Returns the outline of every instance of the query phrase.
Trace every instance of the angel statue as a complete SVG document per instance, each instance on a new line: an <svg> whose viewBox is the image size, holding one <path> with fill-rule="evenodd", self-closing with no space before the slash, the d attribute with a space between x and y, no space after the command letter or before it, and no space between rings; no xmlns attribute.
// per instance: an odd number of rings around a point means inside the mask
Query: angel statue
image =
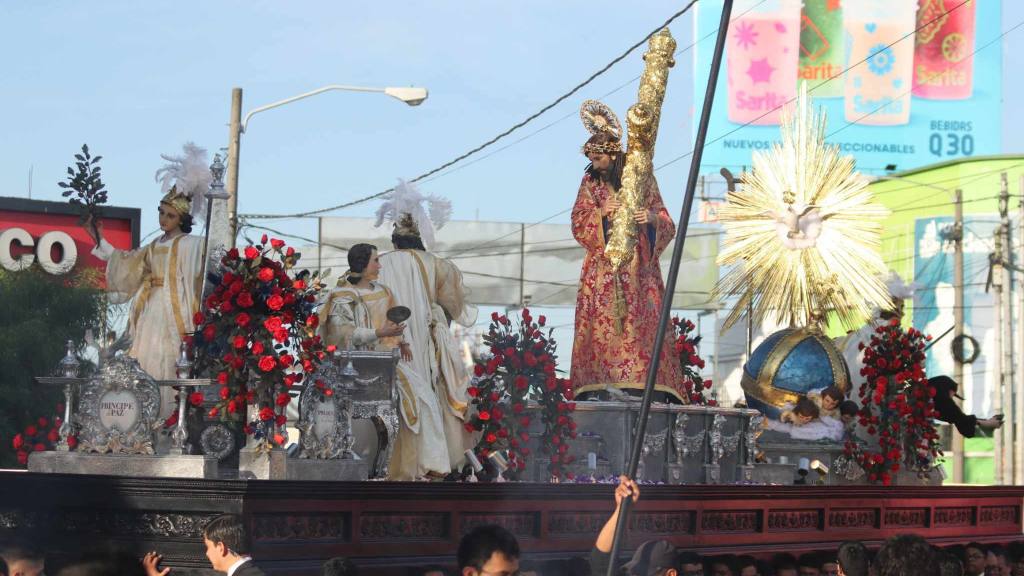
<svg viewBox="0 0 1024 576"><path fill-rule="evenodd" d="M206 151L190 142L184 145L184 154L180 156L161 155L169 163L155 173L163 195L158 204L159 224L162 234L150 244L134 250L124 250L113 247L103 236L102 220L94 222L89 215L82 225L89 233L96 245L91 254L106 262L106 284L112 303L132 302L128 325L131 344L128 353L137 360L145 371L155 379L175 379L175 364L183 336L194 331L194 315L200 308L203 267L203 238L190 234L196 219L204 218L202 195L209 187L211 176L207 166ZM173 406L173 390L165 386L162 390L161 417L168 416Z"/></svg>

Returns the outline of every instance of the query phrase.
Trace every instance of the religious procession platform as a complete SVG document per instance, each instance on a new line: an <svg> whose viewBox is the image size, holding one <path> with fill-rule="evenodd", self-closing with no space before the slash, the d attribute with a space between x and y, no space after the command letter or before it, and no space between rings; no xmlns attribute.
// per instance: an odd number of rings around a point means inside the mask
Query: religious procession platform
<svg viewBox="0 0 1024 576"><path fill-rule="evenodd" d="M24 539L51 551L71 554L115 543L139 553L158 549L176 574L207 574L201 528L213 516L226 512L243 514L251 530L255 558L274 574L315 574L326 558L346 555L380 575L403 574L403 567L452 562L460 535L482 523L499 523L518 537L526 558L561 558L587 553L613 505L610 485L510 483L498 484L205 480L68 475L2 471L0 475L0 541ZM1021 540L1024 487L916 487L699 485L646 485L631 520L628 549L645 540L666 538L702 553L793 553L834 547L846 539L876 543L894 534L918 533L937 543Z"/></svg>

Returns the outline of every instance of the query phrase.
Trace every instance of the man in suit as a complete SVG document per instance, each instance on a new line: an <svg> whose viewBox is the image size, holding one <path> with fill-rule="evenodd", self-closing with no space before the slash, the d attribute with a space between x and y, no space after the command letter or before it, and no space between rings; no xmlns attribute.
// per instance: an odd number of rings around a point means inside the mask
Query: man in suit
<svg viewBox="0 0 1024 576"><path fill-rule="evenodd" d="M215 571L227 574L227 576L265 576L264 572L254 563L249 553L249 541L242 518L238 515L224 514L213 519L204 527L203 536L207 557ZM142 561L147 576L165 576L171 572L170 568L159 569L158 565L162 557L155 552L149 552Z"/></svg>

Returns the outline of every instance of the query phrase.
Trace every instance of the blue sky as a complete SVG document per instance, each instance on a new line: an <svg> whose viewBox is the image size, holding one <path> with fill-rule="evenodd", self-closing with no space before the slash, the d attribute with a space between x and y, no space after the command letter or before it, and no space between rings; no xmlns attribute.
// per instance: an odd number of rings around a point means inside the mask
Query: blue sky
<svg viewBox="0 0 1024 576"><path fill-rule="evenodd" d="M32 167L34 198L60 199L56 182L83 141L102 156L112 204L144 207L143 231L154 229L158 188L151 175L160 165L159 153L176 152L187 139L213 150L226 145L231 87L244 88L244 111L330 83L373 86L414 85L430 88L430 99L415 109L382 95L333 92L255 116L243 138L240 171L240 213L283 213L332 205L386 189L398 178L418 175L481 143L542 107L592 73L683 6L683 2L524 1L513 3L471 2L132 2L6 1L0 28L5 83L0 100L0 196L25 196ZM458 219L536 221L570 207L585 161L577 150L585 135L575 113L581 99L602 97L621 114L634 100L641 66L639 50L590 85L491 150L553 124L523 142L422 185L426 191L451 197ZM671 74L658 143L658 159L673 158L691 149L693 53L685 53ZM1013 55L1024 49L1024 33L1020 29L1004 40L1004 97L1021 93L1022 84ZM677 214L688 168L685 159L657 173L670 210ZM302 235L315 236L316 221L268 221L266 225ZM681 48L692 43L692 20L685 14L671 28ZM1024 5L1004 1L1003 30L1024 18ZM1004 151L1022 150L1021 130L1005 130ZM1024 111L1005 105L1005 126L1024 126ZM335 215L370 215L376 202Z"/></svg>

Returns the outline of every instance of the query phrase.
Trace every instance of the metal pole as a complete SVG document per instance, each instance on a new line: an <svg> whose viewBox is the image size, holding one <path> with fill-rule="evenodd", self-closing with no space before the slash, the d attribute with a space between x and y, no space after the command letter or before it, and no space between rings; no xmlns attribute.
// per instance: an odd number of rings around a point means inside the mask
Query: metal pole
<svg viewBox="0 0 1024 576"><path fill-rule="evenodd" d="M520 295L520 306L524 308L526 307L525 293L525 282L524 278L525 274L525 223L521 223L520 244L520 269L519 273Z"/></svg>
<svg viewBox="0 0 1024 576"><path fill-rule="evenodd" d="M724 0L711 66L692 156L689 173L671 259L652 353L646 376L645 387L631 450L631 454L626 476L631 479L635 477L641 454L658 368L671 314L674 293L698 179L702 156L722 58L732 8L733 0ZM628 521L631 499L623 498L616 525L607 576L615 576L618 555Z"/></svg>
<svg viewBox="0 0 1024 576"><path fill-rule="evenodd" d="M958 189L955 192L954 209L955 207L954 225L951 237L954 244L953 286L954 292L954 342L963 342L964 328L964 293L963 254L963 213L962 190ZM953 482L959 484L964 482L964 438L959 434L953 431L952 436L953 464ZM953 379L961 386L965 386L963 365L954 359L954 370ZM956 399L958 405L962 404L962 400Z"/></svg>
<svg viewBox="0 0 1024 576"><path fill-rule="evenodd" d="M992 275L995 298L995 344L996 352L995 375L995 388L992 398L992 405L994 413L999 413L1002 409L1002 386L1004 378L1004 331L1002 326L1005 321L1003 301L1004 297L1003 283L1004 271L1002 263L1003 255L1003 235L1001 227L996 232ZM992 435L993 442L994 481L996 485L1003 484L1002 441L1000 431L996 430Z"/></svg>
<svg viewBox="0 0 1024 576"><path fill-rule="evenodd" d="M226 191L229 195L228 202L228 212L230 235L230 246L235 247L237 232L237 215L238 181L240 146L242 99L242 88L232 88L232 100L229 130L229 136L227 166Z"/></svg>
<svg viewBox="0 0 1024 576"><path fill-rule="evenodd" d="M1001 219L1002 248L1002 290L1003 322L998 328L1003 331L1003 346L1000 351L1003 356L1000 378L1000 387L1002 412L1012 416L1013 351L1012 270L1013 263L1009 211L1009 196L1007 176L1004 171L1001 176L999 207ZM1013 474L1012 431L1005 425L996 431L1002 450L998 460L1002 472L999 478L1001 484L1012 484Z"/></svg>
<svg viewBox="0 0 1024 576"><path fill-rule="evenodd" d="M1015 381L1014 409L1010 419L1003 419L1014 433L1014 485L1024 485L1024 424L1021 420L1024 416L1024 366L1018 364ZM1024 273L1018 272L1017 294L1018 298L1017 319L1018 347L1018 362L1024 361ZM1018 238L1018 253L1024 260L1024 174L1020 179L1019 223Z"/></svg>

